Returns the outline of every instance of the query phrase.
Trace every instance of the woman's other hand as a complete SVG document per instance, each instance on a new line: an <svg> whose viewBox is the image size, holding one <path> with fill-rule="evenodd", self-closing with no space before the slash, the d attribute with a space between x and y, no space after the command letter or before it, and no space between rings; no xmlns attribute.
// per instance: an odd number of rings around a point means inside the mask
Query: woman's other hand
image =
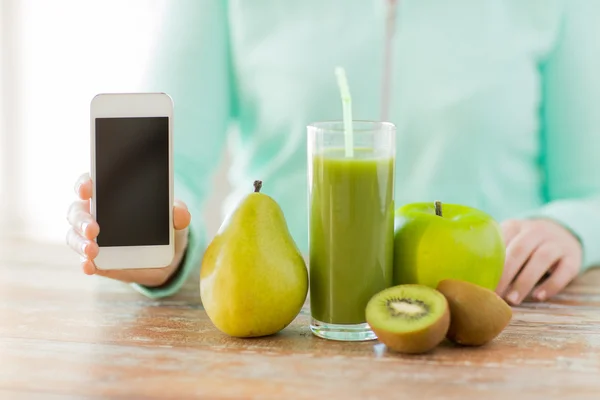
<svg viewBox="0 0 600 400"><path fill-rule="evenodd" d="M543 301L555 295L567 286L578 274L582 261L582 248L577 238L568 230L559 224L550 220L538 219L530 220L508 220L501 224L506 246L506 258L503 274L497 287L496 292L512 305L518 305L528 296L539 301ZM540 283L543 277L547 278Z"/></svg>

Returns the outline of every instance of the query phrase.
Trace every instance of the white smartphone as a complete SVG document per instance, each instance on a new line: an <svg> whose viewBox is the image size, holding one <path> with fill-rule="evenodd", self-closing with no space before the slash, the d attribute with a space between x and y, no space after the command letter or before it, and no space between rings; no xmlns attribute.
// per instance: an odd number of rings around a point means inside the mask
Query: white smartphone
<svg viewBox="0 0 600 400"><path fill-rule="evenodd" d="M159 268L171 264L174 254L173 203L173 166L172 153L173 101L166 93L125 93L121 94L98 94L91 100L91 176L93 188L91 212L101 228L96 239L100 252L94 261L97 268L105 270L124 269Z"/></svg>

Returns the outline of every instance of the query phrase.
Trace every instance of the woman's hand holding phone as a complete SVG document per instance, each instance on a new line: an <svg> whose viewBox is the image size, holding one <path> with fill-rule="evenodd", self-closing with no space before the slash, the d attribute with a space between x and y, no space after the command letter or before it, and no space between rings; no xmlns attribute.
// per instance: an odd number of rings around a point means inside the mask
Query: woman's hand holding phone
<svg viewBox="0 0 600 400"><path fill-rule="evenodd" d="M171 263L162 268L120 270L101 270L96 268L94 261L99 252L99 248L95 241L101 228L90 213L90 204L93 187L89 174L85 173L77 181L75 188L78 200L74 201L69 208L67 218L71 226L66 237L68 245L81 256L81 265L84 273L90 275L98 275L129 283L135 283L151 287L159 286L165 283L177 269L182 259L187 246L188 228L191 217L186 205L181 201L175 200L173 211L173 223L175 231L175 255Z"/></svg>

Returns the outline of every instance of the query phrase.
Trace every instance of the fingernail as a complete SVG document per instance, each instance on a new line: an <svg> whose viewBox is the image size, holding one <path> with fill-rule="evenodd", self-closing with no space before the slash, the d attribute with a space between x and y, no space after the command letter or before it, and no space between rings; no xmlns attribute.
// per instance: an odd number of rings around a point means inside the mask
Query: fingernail
<svg viewBox="0 0 600 400"><path fill-rule="evenodd" d="M85 242L82 245L82 252L85 256L87 254L86 251L88 244L89 243Z"/></svg>
<svg viewBox="0 0 600 400"><path fill-rule="evenodd" d="M519 294L517 291L513 291L507 296L507 300L511 302L512 303L517 303L519 298Z"/></svg>
<svg viewBox="0 0 600 400"><path fill-rule="evenodd" d="M86 234L87 226L88 228L89 224L88 222L83 222L81 226L81 230L83 235L85 236Z"/></svg>
<svg viewBox="0 0 600 400"><path fill-rule="evenodd" d="M540 290L540 291L536 293L535 297L540 301L542 301L546 300L546 291L544 290Z"/></svg>

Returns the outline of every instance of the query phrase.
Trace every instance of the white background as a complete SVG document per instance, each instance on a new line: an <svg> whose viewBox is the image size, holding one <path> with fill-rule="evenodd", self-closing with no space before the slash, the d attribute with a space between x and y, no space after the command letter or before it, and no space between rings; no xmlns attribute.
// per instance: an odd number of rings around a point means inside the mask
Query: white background
<svg viewBox="0 0 600 400"><path fill-rule="evenodd" d="M168 0L0 0L0 233L4 236L13 236L41 241L64 243L67 228L66 211L74 196L73 187L76 179L81 173L89 170L89 102L96 93L136 91L140 89L149 56L157 39L164 7ZM209 231L214 230L219 221L208 220ZM218 188L214 197L218 197L226 188Z"/></svg>

